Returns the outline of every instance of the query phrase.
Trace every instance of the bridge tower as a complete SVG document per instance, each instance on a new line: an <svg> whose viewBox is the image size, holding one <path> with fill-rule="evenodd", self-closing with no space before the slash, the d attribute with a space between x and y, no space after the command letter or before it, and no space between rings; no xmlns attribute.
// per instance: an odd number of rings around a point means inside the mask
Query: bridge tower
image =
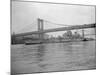
<svg viewBox="0 0 100 75"><path fill-rule="evenodd" d="M43 26L43 19L38 18L38 30L40 33L39 34L39 38L42 42L44 38L44 33L42 33L43 29L44 29Z"/></svg>
<svg viewBox="0 0 100 75"><path fill-rule="evenodd" d="M84 29L82 29L82 38L84 39L85 38L84 35Z"/></svg>

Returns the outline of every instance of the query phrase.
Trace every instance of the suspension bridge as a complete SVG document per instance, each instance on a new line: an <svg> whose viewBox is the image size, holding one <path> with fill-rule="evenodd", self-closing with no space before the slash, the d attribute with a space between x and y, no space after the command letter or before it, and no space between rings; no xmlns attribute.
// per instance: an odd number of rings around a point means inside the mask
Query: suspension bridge
<svg viewBox="0 0 100 75"><path fill-rule="evenodd" d="M62 31L73 30L82 29L83 31L82 30L83 33L82 34L84 35L84 29L91 28L96 28L96 24L95 23L91 24L77 25L70 25L60 24L54 23L50 21L45 20L38 18L37 20L38 26L37 24L38 28L37 31L26 32L24 33L15 34L15 37L21 37L31 35L38 35L38 37L41 41L42 40L44 39L44 35L45 33L54 32ZM62 26L65 26L63 27L50 29L44 29L44 22L47 22L51 24Z"/></svg>

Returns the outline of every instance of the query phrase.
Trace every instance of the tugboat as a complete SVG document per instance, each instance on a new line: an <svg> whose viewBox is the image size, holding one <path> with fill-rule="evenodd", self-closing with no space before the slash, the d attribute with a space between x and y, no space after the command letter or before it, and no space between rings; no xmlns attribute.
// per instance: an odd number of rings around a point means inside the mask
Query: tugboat
<svg viewBox="0 0 100 75"><path fill-rule="evenodd" d="M91 41L96 39L90 38L83 38L82 41Z"/></svg>
<svg viewBox="0 0 100 75"><path fill-rule="evenodd" d="M89 40L85 38L83 39L81 40L83 41L87 41Z"/></svg>

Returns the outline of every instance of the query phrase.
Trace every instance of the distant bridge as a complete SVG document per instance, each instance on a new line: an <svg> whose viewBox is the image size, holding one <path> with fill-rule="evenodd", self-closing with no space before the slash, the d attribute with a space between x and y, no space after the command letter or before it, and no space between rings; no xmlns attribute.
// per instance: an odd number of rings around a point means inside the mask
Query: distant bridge
<svg viewBox="0 0 100 75"><path fill-rule="evenodd" d="M95 22L94 24L90 24L78 25L72 25L74 26L70 25L66 26L68 25L63 25L68 27L63 27L50 29L44 29L44 20L46 22L45 20L41 19L38 18L38 30L37 31L27 32L23 33L15 34L15 37L21 37L29 35L34 35L32 34L38 35L38 39L42 41L44 40L44 34L46 33L53 32L62 31L73 30L78 29L82 29L82 35L84 39L84 29L89 28L95 28L96 26ZM55 25L62 25L64 24L59 24L53 23L49 21L46 21L49 22L51 25L51 23Z"/></svg>
<svg viewBox="0 0 100 75"><path fill-rule="evenodd" d="M78 25L66 27L56 28L52 29L48 29L39 31L35 31L23 33L16 34L15 36L18 36L16 37L21 36L25 36L34 34L38 34L51 32L63 31L70 30L80 29L91 28L95 28L96 26L96 24L86 24L84 25Z"/></svg>

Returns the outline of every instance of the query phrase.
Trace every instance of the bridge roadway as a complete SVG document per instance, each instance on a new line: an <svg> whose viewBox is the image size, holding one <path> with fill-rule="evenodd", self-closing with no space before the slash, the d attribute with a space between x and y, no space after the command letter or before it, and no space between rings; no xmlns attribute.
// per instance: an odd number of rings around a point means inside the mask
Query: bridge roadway
<svg viewBox="0 0 100 75"><path fill-rule="evenodd" d="M86 24L84 25L77 25L66 27L56 28L52 29L48 29L41 31L35 31L23 33L15 34L16 37L21 36L25 36L34 34L38 34L51 32L63 31L70 30L80 29L89 28L95 28L96 26L96 24Z"/></svg>

